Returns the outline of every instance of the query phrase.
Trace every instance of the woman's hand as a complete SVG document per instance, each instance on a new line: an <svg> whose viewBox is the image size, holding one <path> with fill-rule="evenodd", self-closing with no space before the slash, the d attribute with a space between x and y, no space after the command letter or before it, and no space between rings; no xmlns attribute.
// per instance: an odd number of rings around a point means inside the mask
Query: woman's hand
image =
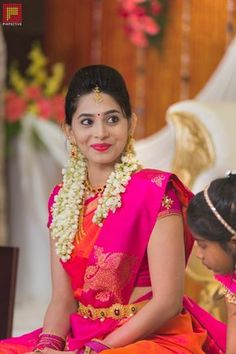
<svg viewBox="0 0 236 354"><path fill-rule="evenodd" d="M35 353L41 354L39 353L46 354L56 354L65 353L64 351L60 351L49 348L46 348L41 350L25 353L28 354L37 354ZM67 354L76 354L76 351L66 351Z"/></svg>
<svg viewBox="0 0 236 354"><path fill-rule="evenodd" d="M39 351L29 352L25 354L37 354L35 353L41 354L39 353L46 354L58 354L65 353L65 351L62 351L54 350L50 348L46 348L44 349ZM76 354L77 351L66 351L66 354ZM92 350L91 349L90 354L96 354L96 352Z"/></svg>

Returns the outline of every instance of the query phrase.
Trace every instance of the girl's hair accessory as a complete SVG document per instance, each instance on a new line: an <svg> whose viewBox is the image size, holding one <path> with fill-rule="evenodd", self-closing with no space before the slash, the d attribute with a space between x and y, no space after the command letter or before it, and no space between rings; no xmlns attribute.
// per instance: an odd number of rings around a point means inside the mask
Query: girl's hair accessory
<svg viewBox="0 0 236 354"><path fill-rule="evenodd" d="M209 197L208 190L209 186L207 186L204 190L204 197L206 202L213 213L220 223L233 235L235 235L236 234L236 230L225 221L225 220L219 213L214 206Z"/></svg>

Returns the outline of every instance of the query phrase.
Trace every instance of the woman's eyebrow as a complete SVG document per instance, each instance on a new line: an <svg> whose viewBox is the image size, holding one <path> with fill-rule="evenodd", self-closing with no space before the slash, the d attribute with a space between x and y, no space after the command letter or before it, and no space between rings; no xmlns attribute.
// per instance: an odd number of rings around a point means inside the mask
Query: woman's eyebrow
<svg viewBox="0 0 236 354"><path fill-rule="evenodd" d="M98 115L98 113L80 113L82 114L79 114L78 118L85 117L93 117ZM101 115L105 115L113 113L118 113L120 114L121 112L119 110L113 109L111 110L110 110L103 112L99 113Z"/></svg>
<svg viewBox="0 0 236 354"><path fill-rule="evenodd" d="M113 113L122 113L118 110L114 109L110 110L109 110L103 113L105 115Z"/></svg>

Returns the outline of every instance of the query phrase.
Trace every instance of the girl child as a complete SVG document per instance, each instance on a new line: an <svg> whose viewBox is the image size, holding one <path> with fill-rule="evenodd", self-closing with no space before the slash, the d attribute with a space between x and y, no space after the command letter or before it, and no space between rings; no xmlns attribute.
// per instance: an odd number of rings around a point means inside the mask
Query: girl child
<svg viewBox="0 0 236 354"><path fill-rule="evenodd" d="M215 274L215 278L221 283L225 297L226 303L228 321L227 332L227 347L226 354L236 354L236 259L236 173L228 172L226 177L217 179L213 181L202 191L197 194L190 202L187 213L187 221L190 228L196 241L197 246L196 251L197 256L207 268L211 269Z"/></svg>

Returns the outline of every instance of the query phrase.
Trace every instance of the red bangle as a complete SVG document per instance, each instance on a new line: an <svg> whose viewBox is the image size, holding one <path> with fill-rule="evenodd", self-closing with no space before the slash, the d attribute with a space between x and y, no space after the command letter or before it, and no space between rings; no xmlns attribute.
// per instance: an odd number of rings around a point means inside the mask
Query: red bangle
<svg viewBox="0 0 236 354"><path fill-rule="evenodd" d="M33 350L34 351L38 351L42 350L46 348L49 348L60 351L64 349L65 345L65 339L61 337L54 334L42 332L39 336L39 339L36 346Z"/></svg>

